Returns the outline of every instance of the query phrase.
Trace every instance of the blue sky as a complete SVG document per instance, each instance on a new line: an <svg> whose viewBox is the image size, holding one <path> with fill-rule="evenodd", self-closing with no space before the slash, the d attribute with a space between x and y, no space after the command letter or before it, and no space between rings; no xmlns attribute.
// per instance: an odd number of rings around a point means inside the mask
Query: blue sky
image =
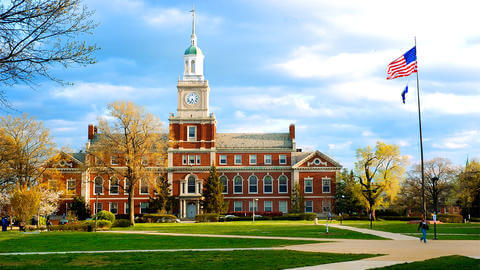
<svg viewBox="0 0 480 270"><path fill-rule="evenodd" d="M73 86L63 87L48 81L41 81L35 90L20 85L7 90L8 97L18 111L9 114L30 113L50 128L58 146L68 146L74 149L83 149L87 138L87 125L102 116L108 103L121 99L134 101L162 119L166 126L169 113L176 112L176 81L183 72L183 53L190 43L192 2L196 7L198 44L205 54L205 75L211 87L210 105L217 118L217 132L288 132L289 123L296 123L297 146L306 150L317 149L330 155L348 168L353 168L356 148L374 145L377 140L400 145L401 154L410 156L411 164L419 161L419 150L415 76L387 81L385 71L387 64L412 47L416 36L421 95L425 158L447 157L457 164L464 164L466 158L480 158L480 34L478 30L480 5L474 1L405 1L401 3L388 1L322 1L318 0L248 1L165 1L89 0L86 5L96 11L95 18L100 24L93 35L86 38L103 48L97 54L98 63L89 67L53 68L51 72L64 79L73 82ZM400 95L407 82L409 86L406 104L402 104Z"/></svg>

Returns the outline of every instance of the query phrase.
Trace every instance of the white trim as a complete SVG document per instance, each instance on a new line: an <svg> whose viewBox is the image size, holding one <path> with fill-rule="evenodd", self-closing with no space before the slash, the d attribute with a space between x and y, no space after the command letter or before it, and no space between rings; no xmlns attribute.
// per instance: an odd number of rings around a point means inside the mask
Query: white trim
<svg viewBox="0 0 480 270"><path fill-rule="evenodd" d="M264 164L267 165L271 165L272 163L272 155L270 154L265 154L264 157ZM270 160L267 164L267 157L269 157L269 161Z"/></svg>
<svg viewBox="0 0 480 270"><path fill-rule="evenodd" d="M94 178L94 190L93 194L94 196L98 194L99 195L104 195L104 181L103 177L102 177L98 175ZM102 179L101 188L101 193L97 193L96 190L96 179L98 178Z"/></svg>
<svg viewBox="0 0 480 270"><path fill-rule="evenodd" d="M118 202L111 202L109 204L109 211L113 214L119 214L118 211ZM117 205L116 209L116 213L113 213L112 210L112 204L115 203Z"/></svg>
<svg viewBox="0 0 480 270"><path fill-rule="evenodd" d="M264 201L264 206L263 211L266 212L273 212L273 201ZM270 203L270 211L267 211L266 208L266 204L269 203Z"/></svg>
<svg viewBox="0 0 480 270"><path fill-rule="evenodd" d="M304 180L304 193L313 193L314 189L314 183L313 178L309 177L305 177ZM307 181L311 181L311 191L309 192L306 191L307 187Z"/></svg>
<svg viewBox="0 0 480 270"><path fill-rule="evenodd" d="M288 199L291 197L287 196L227 196L229 197L225 196L224 195L224 199L249 199L249 200L257 198L260 199Z"/></svg>
<svg viewBox="0 0 480 270"><path fill-rule="evenodd" d="M140 207L140 214L144 214L144 212L142 212L142 204L146 204L147 205L146 210L148 210L149 204L148 202L140 202L139 209ZM146 211L145 212L146 214Z"/></svg>
<svg viewBox="0 0 480 270"><path fill-rule="evenodd" d="M195 155L196 157L196 165L201 165L201 155Z"/></svg>
<svg viewBox="0 0 480 270"><path fill-rule="evenodd" d="M222 194L228 194L228 181L229 183L228 178L226 175L222 174L219 178L219 179L223 186L223 182L222 184L221 179L223 177L225 177L226 181L226 192L223 192L223 190L222 190Z"/></svg>
<svg viewBox="0 0 480 270"><path fill-rule="evenodd" d="M111 195L118 195L119 193L120 185L119 187L120 181L117 176L113 176L111 177L110 178L108 184L109 185L108 190L108 194ZM112 179L112 178L116 178L118 182L117 187L117 193L111 193Z"/></svg>
<svg viewBox="0 0 480 270"><path fill-rule="evenodd" d="M307 200L309 201L305 201L305 210L304 208L305 213L314 213L314 204L312 200ZM312 211L307 211L307 202L311 202L311 205Z"/></svg>
<svg viewBox="0 0 480 270"><path fill-rule="evenodd" d="M274 178L271 176L267 174L267 176L266 174L262 180L263 184L263 193L266 194L272 194L274 189ZM271 180L271 190L270 192L266 192L265 189L266 184L265 180L268 176Z"/></svg>
<svg viewBox="0 0 480 270"><path fill-rule="evenodd" d="M258 207L258 200L250 200L248 205L249 205L248 209L250 210L247 210L251 212L253 207L255 210L255 212L259 212ZM254 203L252 208L252 202Z"/></svg>
<svg viewBox="0 0 480 270"><path fill-rule="evenodd" d="M304 196L305 199L308 199L306 198L311 199L326 198L335 198L335 196L329 195L325 196Z"/></svg>
<svg viewBox="0 0 480 270"><path fill-rule="evenodd" d="M182 155L182 165L188 165L188 155Z"/></svg>
<svg viewBox="0 0 480 270"><path fill-rule="evenodd" d="M76 195L76 179L70 178L66 180L66 195ZM72 180L74 183L73 187L73 191L71 194L69 191L69 184L67 183L71 182Z"/></svg>
<svg viewBox="0 0 480 270"><path fill-rule="evenodd" d="M189 125L185 127L187 127L187 142L193 142L197 141L197 126L193 126ZM190 137L190 127L193 127L194 129L194 137Z"/></svg>
<svg viewBox="0 0 480 270"><path fill-rule="evenodd" d="M234 165L242 165L243 157L241 154L235 154L234 157ZM237 159L238 155L240 157L240 161L238 164Z"/></svg>
<svg viewBox="0 0 480 270"><path fill-rule="evenodd" d="M322 180L322 193L328 194L331 193L332 189L331 191L331 178L327 177L324 177L320 180ZM330 181L329 182L328 186L329 190L329 192L324 192L324 181L326 180Z"/></svg>
<svg viewBox="0 0 480 270"><path fill-rule="evenodd" d="M149 193L149 188L148 181L147 181L143 179L140 179L139 182L139 194L142 195L148 195ZM145 181L147 182L147 190L146 194L145 192L142 192L142 183Z"/></svg>
<svg viewBox="0 0 480 270"><path fill-rule="evenodd" d="M228 156L226 155L219 155L219 165L227 165L228 160ZM224 162L222 162L222 157L226 157L225 158Z"/></svg>
<svg viewBox="0 0 480 270"><path fill-rule="evenodd" d="M243 201L234 201L233 208L233 210L234 212L243 211ZM240 210L236 210L235 203L240 203Z"/></svg>
<svg viewBox="0 0 480 270"><path fill-rule="evenodd" d="M287 163L287 155L285 154L279 154L279 165L286 165ZM284 156L285 158L285 162L282 163L281 161L281 157Z"/></svg>
<svg viewBox="0 0 480 270"><path fill-rule="evenodd" d="M233 177L233 194L243 194L243 184L244 180L242 176L238 174L237 175ZM240 185L242 190L240 191L242 192L236 192L235 186L236 187L235 183L235 179L237 178L240 177L241 181L241 185Z"/></svg>
<svg viewBox="0 0 480 270"><path fill-rule="evenodd" d="M255 154L251 154L253 155L249 155L249 165L256 165L257 163L257 155ZM252 157L255 157L255 162L252 163Z"/></svg>
<svg viewBox="0 0 480 270"><path fill-rule="evenodd" d="M288 201L284 200L280 200L279 202L278 200L278 206L279 212L281 212L285 214L286 213L288 213ZM285 212L281 211L280 204L282 202L286 203L285 204Z"/></svg>
<svg viewBox="0 0 480 270"><path fill-rule="evenodd" d="M248 194L258 194L258 184L259 180L258 177L253 174L249 176L247 182L248 180ZM253 177L257 178L256 179L256 192L251 192L250 189L250 179Z"/></svg>
<svg viewBox="0 0 480 270"><path fill-rule="evenodd" d="M278 193L281 194L287 194L289 191L288 185L289 179L286 175L282 174L282 176L281 174L277 180ZM286 190L285 192L281 192L280 189L280 179L281 177L285 177L286 179Z"/></svg>
<svg viewBox="0 0 480 270"><path fill-rule="evenodd" d="M196 161L196 155L188 155L188 165L195 165Z"/></svg>

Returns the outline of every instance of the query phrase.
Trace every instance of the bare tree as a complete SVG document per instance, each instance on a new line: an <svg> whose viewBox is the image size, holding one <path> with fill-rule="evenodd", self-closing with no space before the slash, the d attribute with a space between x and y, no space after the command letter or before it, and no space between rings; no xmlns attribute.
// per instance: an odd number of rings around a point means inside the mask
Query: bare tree
<svg viewBox="0 0 480 270"><path fill-rule="evenodd" d="M0 82L5 86L11 86L19 83L23 83L32 86L36 78L45 77L59 83L65 82L53 76L48 70L55 64L60 64L66 68L72 64L87 65L95 62L91 55L99 49L94 45L89 45L84 41L77 38L83 34L89 34L97 26L91 19L92 13L86 6L81 4L81 0L9 0L0 2ZM0 90L0 104L8 106L4 90Z"/></svg>
<svg viewBox="0 0 480 270"><path fill-rule="evenodd" d="M160 120L151 114L146 112L144 108L137 106L132 102L118 101L108 105L108 117L100 119L99 124L100 133L87 151L91 158L90 162L92 171L101 174L109 176L120 176L130 183L129 185L121 187L128 193L128 202L130 209L130 222L134 225L134 195L135 187L140 180L144 180L149 182L151 187L156 185L156 177L162 172L154 171L152 164L157 164L156 168L163 168L162 164L158 164L158 161L164 161L167 148L167 136L162 133L162 125ZM112 165L112 158L123 159L122 166Z"/></svg>

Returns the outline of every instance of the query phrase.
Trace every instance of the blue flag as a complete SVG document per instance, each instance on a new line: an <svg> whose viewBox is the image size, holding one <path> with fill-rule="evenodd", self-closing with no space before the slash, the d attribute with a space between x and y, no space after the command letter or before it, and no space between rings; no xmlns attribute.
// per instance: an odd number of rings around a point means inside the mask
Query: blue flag
<svg viewBox="0 0 480 270"><path fill-rule="evenodd" d="M405 96L408 92L408 83L406 87L405 85L405 88L402 92L402 99L404 105L405 103Z"/></svg>
<svg viewBox="0 0 480 270"><path fill-rule="evenodd" d="M402 98L403 104L405 104L405 97L407 92L408 94L408 85L407 85L404 90L403 90L401 94Z"/></svg>

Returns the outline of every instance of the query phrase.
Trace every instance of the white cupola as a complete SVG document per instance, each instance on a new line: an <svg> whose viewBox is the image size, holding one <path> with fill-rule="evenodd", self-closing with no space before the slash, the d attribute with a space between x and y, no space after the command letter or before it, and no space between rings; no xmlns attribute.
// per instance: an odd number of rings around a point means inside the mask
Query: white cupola
<svg viewBox="0 0 480 270"><path fill-rule="evenodd" d="M197 38L195 34L195 11L193 8L192 13L193 18L192 25L191 45L185 50L184 57L184 67L183 80L190 81L203 81L204 79L203 70L203 66L204 56L202 52L198 46L197 48Z"/></svg>

